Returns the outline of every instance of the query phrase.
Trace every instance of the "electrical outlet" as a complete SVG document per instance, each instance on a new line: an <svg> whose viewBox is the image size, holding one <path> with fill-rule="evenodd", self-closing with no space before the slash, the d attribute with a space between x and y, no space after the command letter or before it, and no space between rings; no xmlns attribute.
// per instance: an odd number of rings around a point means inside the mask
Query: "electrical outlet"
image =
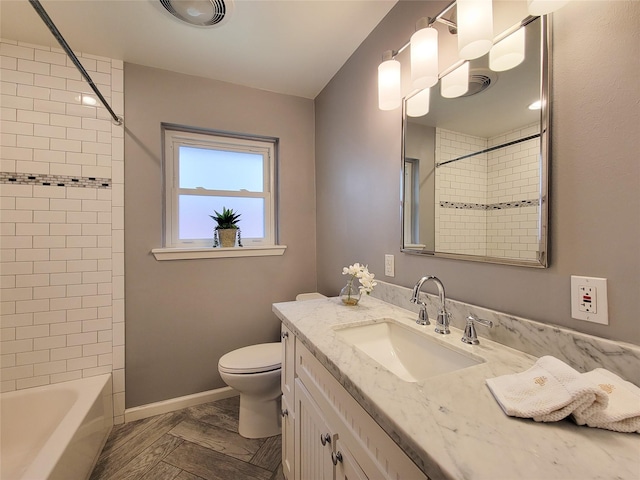
<svg viewBox="0 0 640 480"><path fill-rule="evenodd" d="M394 277L395 276L394 267L394 255L390 254L385 254L385 275L390 277Z"/></svg>
<svg viewBox="0 0 640 480"><path fill-rule="evenodd" d="M607 279L601 278L571 276L571 302L572 318L608 325Z"/></svg>

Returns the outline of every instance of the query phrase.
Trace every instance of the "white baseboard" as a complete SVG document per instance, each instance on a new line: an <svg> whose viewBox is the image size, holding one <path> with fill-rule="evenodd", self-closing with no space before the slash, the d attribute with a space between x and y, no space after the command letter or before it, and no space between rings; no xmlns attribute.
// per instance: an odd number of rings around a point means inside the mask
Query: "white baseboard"
<svg viewBox="0 0 640 480"><path fill-rule="evenodd" d="M240 394L229 386L221 388L166 400L136 407L125 409L124 416L124 422L127 423L157 415L171 412L188 407L223 399L238 395Z"/></svg>

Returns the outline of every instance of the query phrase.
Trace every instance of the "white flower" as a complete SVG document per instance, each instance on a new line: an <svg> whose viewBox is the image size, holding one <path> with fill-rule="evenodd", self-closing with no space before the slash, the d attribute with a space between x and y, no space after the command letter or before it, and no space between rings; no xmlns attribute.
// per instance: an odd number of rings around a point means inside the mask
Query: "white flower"
<svg viewBox="0 0 640 480"><path fill-rule="evenodd" d="M369 294L377 284L374 280L375 275L369 272L368 266L362 265L357 263L343 268L343 275L350 275L351 277L349 281L351 283L354 278L358 278L361 285L359 287L360 293L364 293Z"/></svg>

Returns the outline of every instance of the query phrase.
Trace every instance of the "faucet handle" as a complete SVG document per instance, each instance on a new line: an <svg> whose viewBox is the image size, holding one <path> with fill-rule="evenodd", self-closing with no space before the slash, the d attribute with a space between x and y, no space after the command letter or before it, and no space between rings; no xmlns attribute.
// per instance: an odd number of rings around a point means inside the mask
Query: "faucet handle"
<svg viewBox="0 0 640 480"><path fill-rule="evenodd" d="M476 331L475 326L476 323L488 327L493 327L493 322L489 320L481 319L474 315L475 314L470 314L467 318L467 322L466 326L464 330L464 334L461 340L464 343L475 345L479 344L479 342Z"/></svg>
<svg viewBox="0 0 640 480"><path fill-rule="evenodd" d="M419 313L418 318L415 322L419 325L430 325L430 321L428 317L427 309L426 308L426 304L422 302L420 302L420 309Z"/></svg>

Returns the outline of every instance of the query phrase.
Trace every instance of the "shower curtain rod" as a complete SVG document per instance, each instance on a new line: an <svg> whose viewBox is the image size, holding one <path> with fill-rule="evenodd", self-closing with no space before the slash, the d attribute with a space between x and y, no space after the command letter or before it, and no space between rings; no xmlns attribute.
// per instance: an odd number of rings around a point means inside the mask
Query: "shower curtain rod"
<svg viewBox="0 0 640 480"><path fill-rule="evenodd" d="M444 162L436 163L436 168L443 166L447 164L455 162L481 154L486 153L503 148L520 143L537 138L541 136L540 134L535 134L523 138L495 146L473 153L469 154L453 159Z"/></svg>
<svg viewBox="0 0 640 480"><path fill-rule="evenodd" d="M29 2L33 7L71 60L97 96L113 118L114 123L117 125L123 125L123 119L115 113L109 104L93 81L88 73L59 31L41 4L39 0L29 0Z"/></svg>

